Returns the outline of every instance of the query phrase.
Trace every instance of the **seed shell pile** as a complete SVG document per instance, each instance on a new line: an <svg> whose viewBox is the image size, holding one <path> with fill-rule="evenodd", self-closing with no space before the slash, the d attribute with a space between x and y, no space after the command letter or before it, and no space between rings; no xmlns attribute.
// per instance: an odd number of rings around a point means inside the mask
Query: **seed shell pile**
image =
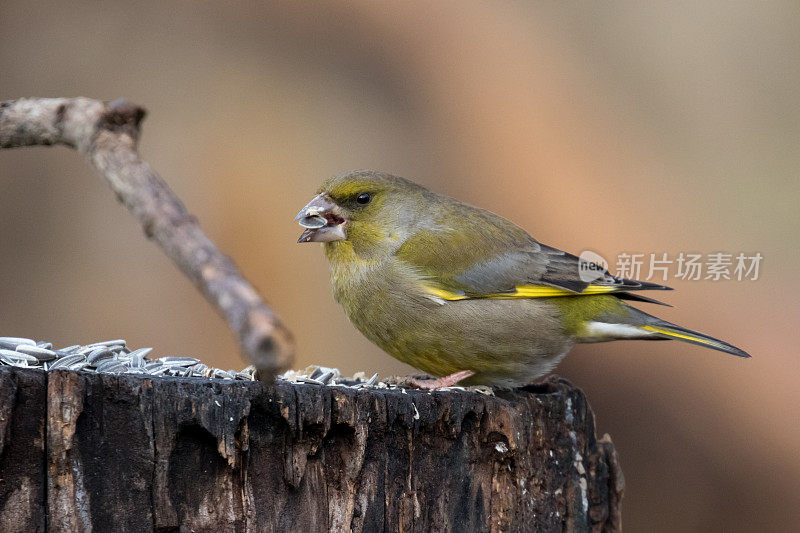
<svg viewBox="0 0 800 533"><path fill-rule="evenodd" d="M56 349L50 342L37 342L31 339L16 337L0 337L0 365L42 369L46 371L57 369L113 374L136 374L152 376L197 377L236 380L254 380L254 370L251 366L242 371L227 370L211 367L192 357L165 356L157 358L150 357L153 348L129 349L125 340L121 339L97 342L85 345L75 345Z"/></svg>
<svg viewBox="0 0 800 533"><path fill-rule="evenodd" d="M58 369L109 374L127 374L251 381L255 380L255 368L251 365L241 371L220 369L206 365L194 357L164 356L156 358L151 357L152 348L131 349L123 339L96 342L85 345L75 345L62 348L54 348L51 342L38 342L32 339L17 337L0 337L0 366L12 366L24 368L37 368L46 371ZM293 383L351 387L355 388L388 386L377 381L378 373L367 379L362 372L351 378L343 378L338 369L318 366L311 366L303 370L291 370L277 377Z"/></svg>
<svg viewBox="0 0 800 533"><path fill-rule="evenodd" d="M251 365L241 371L220 369L206 365L196 357L174 356L151 357L152 348L131 349L123 339L96 342L85 345L75 345L62 348L54 348L52 343L17 337L0 337L0 366L9 366L40 369L46 371L58 369L107 374L135 374L139 375L250 381L256 380L256 369ZM393 378L379 381L377 372L368 378L362 371L351 377L343 377L338 369L313 365L301 370L289 370L276 378L293 383L356 388L398 389L405 392L401 379ZM484 394L494 394L490 388L481 386L467 387L453 386L439 390L470 390Z"/></svg>

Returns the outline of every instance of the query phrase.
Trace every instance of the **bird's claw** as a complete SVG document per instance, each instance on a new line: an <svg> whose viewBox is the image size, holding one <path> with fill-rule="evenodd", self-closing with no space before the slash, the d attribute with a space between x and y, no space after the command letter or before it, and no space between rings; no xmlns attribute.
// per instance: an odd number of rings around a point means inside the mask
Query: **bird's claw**
<svg viewBox="0 0 800 533"><path fill-rule="evenodd" d="M476 373L471 370L464 370L433 380L422 380L414 378L409 379L409 383L415 387L424 390L437 390L442 388L455 386L457 384L462 380L466 379L474 375Z"/></svg>

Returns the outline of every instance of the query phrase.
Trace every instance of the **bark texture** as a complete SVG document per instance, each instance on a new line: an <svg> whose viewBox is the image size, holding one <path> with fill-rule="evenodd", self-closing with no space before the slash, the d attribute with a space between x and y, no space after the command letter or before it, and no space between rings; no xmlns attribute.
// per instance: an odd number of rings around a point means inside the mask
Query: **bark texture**
<svg viewBox="0 0 800 533"><path fill-rule="evenodd" d="M277 381L273 385L180 378L149 378L0 367L0 518L4 531L454 531L615 531L620 529L620 499L625 485L609 438L595 439L593 416L581 391L555 376L541 386L490 396L466 392L434 392L326 387Z"/></svg>
<svg viewBox="0 0 800 533"><path fill-rule="evenodd" d="M86 156L111 187L119 199L140 222L147 237L155 241L165 253L224 316L238 339L243 352L259 371L260 377L269 382L275 375L291 367L294 344L290 333L256 291L241 275L236 267L201 230L197 221L159 175L138 156L137 145L141 122L145 115L144 109L123 100L117 100L107 103L85 98L25 98L0 103L0 149L39 145L64 145L75 149Z"/></svg>

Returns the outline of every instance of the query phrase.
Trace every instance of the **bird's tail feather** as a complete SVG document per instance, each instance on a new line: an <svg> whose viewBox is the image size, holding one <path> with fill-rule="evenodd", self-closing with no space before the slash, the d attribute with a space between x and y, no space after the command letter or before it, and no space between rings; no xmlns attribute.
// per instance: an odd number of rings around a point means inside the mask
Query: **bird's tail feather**
<svg viewBox="0 0 800 533"><path fill-rule="evenodd" d="M751 357L748 353L735 346L714 337L676 325L643 312L634 308L630 308L636 317L642 321L636 326L645 332L648 332L651 339L663 338L664 339L673 339L695 344L731 354L740 357L747 358Z"/></svg>
<svg viewBox="0 0 800 533"><path fill-rule="evenodd" d="M672 339L695 344L745 358L751 357L748 353L735 346L714 337L676 325L646 313L626 304L624 311L620 314L601 316L596 320L588 322L584 335L578 342L597 342L626 339L637 340L661 340Z"/></svg>
<svg viewBox="0 0 800 533"><path fill-rule="evenodd" d="M748 353L733 345L705 334L694 331L662 321L662 324L651 324L640 326L640 329L650 332L659 337L679 340L703 346L741 357L747 358L751 357Z"/></svg>

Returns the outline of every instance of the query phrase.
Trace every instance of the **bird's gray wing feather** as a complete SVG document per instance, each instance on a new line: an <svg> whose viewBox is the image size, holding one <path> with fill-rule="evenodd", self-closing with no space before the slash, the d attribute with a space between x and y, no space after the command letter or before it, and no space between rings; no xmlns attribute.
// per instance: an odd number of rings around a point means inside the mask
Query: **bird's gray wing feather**
<svg viewBox="0 0 800 533"><path fill-rule="evenodd" d="M398 258L409 264L442 289L476 297L513 291L520 286L537 285L554 287L578 294L585 290L590 284L611 288L615 292L652 289L668 289L661 285L616 277L603 268L597 267L593 278L582 279L580 272L580 259L574 255L540 243L513 223L491 212L445 198L437 197L444 215L417 230L396 252Z"/></svg>

